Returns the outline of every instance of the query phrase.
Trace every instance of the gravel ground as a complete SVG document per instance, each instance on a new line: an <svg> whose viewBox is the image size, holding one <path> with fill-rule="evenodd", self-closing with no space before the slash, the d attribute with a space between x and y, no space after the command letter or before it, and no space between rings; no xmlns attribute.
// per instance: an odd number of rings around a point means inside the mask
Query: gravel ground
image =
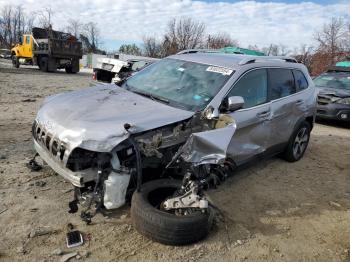
<svg viewBox="0 0 350 262"><path fill-rule="evenodd" d="M103 216L99 213L93 220L93 225L87 226L81 221L78 214L68 214L67 204L72 198L72 186L46 167L41 172L30 172L25 165L34 153L30 134L31 124L44 97L51 94L83 88L89 85L91 75L84 73L69 76L63 72L51 73L43 73L32 67L12 69L8 61L0 60L0 238L0 261L60 261L65 253L76 252L87 261L263 261L350 261L350 180L350 131L348 126L331 123L316 124L313 130L309 146L303 159L296 163L288 163L278 158L274 158L256 163L238 172L217 189L209 192L211 200L222 212L223 216L217 222L208 238L196 244L182 247L171 247L152 242L137 233L130 224L129 206ZM65 236L69 222L91 238L83 246L71 249L65 247Z"/></svg>

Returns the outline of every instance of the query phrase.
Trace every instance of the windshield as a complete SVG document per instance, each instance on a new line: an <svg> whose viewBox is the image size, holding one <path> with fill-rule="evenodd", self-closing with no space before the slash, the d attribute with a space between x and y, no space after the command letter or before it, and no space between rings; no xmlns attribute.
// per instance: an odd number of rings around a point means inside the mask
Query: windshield
<svg viewBox="0 0 350 262"><path fill-rule="evenodd" d="M315 85L319 87L330 88L341 89L350 90L350 73L338 72L340 73L327 73L323 74L316 78L314 80Z"/></svg>
<svg viewBox="0 0 350 262"><path fill-rule="evenodd" d="M153 99L157 99L175 107L180 107L192 111L202 110L218 92L230 77L234 70L225 68L174 59L164 59L147 67L128 79L124 86L129 90L137 93L141 93L148 96Z"/></svg>

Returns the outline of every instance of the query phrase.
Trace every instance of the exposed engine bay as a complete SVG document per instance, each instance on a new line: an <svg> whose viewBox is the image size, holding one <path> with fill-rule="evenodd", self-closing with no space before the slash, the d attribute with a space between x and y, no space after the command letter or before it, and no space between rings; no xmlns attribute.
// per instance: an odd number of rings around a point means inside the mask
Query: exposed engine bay
<svg viewBox="0 0 350 262"><path fill-rule="evenodd" d="M120 207L130 200L132 193L136 190L140 190L141 184L150 180L167 177L171 177L183 180L183 184L177 195L166 200L163 204L163 210L172 210L178 215L185 215L194 210L205 210L208 206L208 202L203 195L202 191L218 184L226 178L227 170L234 166L229 162L221 161L227 159L223 148L216 150L205 145L205 134L213 135L209 132L221 129L225 132L225 128L230 127L234 132L234 121L223 114L215 119L206 119L200 114L196 114L191 119L141 133L132 134L132 124L125 123L124 128L130 134L129 138L118 145L109 153L97 153L74 149L66 164L71 170L75 171L88 168L96 172L95 178L87 182L81 187L76 187L74 200L69 204L71 213L78 211L78 202L82 209L81 218L88 223L100 208L113 209ZM207 149L200 152L201 143ZM220 155L222 151L224 155L223 160ZM209 156L206 152L211 152Z"/></svg>

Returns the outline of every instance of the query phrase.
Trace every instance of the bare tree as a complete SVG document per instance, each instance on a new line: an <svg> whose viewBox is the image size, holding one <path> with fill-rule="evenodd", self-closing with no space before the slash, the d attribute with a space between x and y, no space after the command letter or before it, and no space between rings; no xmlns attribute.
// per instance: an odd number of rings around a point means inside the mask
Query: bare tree
<svg viewBox="0 0 350 262"><path fill-rule="evenodd" d="M33 17L26 15L21 5L15 6L8 5L3 7L0 11L0 45L6 47L11 47L15 43L19 42L21 36L25 33L30 31L33 23Z"/></svg>
<svg viewBox="0 0 350 262"><path fill-rule="evenodd" d="M66 31L71 34L78 38L81 32L83 25L79 20L80 19L69 19L68 22L68 26L66 27Z"/></svg>
<svg viewBox="0 0 350 262"><path fill-rule="evenodd" d="M80 36L81 39L86 43L88 51L90 52L94 52L98 51L98 48L100 44L100 32L95 22L89 22L83 26L82 34Z"/></svg>
<svg viewBox="0 0 350 262"><path fill-rule="evenodd" d="M1 11L1 17L2 17L1 21L1 25L0 29L2 37L2 41L4 42L4 45L8 47L12 45L13 40L12 27L12 13L13 9L12 6L8 5L6 6L4 6Z"/></svg>
<svg viewBox="0 0 350 262"><path fill-rule="evenodd" d="M227 33L217 33L219 34L209 35L208 35L205 46L209 49L217 49L229 46L237 46L238 44L237 40L232 39Z"/></svg>
<svg viewBox="0 0 350 262"><path fill-rule="evenodd" d="M292 55L299 63L303 63L308 69L311 73L311 68L313 56L313 47L305 44L302 44L299 48L295 48Z"/></svg>
<svg viewBox="0 0 350 262"><path fill-rule="evenodd" d="M164 36L162 47L163 51L163 56L173 54L181 50L188 49L193 49L202 46L205 27L204 23L195 21L190 18L180 18L178 21L174 18L169 21L168 26L167 32Z"/></svg>
<svg viewBox="0 0 350 262"><path fill-rule="evenodd" d="M50 8L52 7L47 7L37 12L37 14L39 21L39 25L44 28L49 28L51 26L52 28L52 17L54 13L54 11Z"/></svg>
<svg viewBox="0 0 350 262"><path fill-rule="evenodd" d="M259 52L263 52L262 51L257 45L250 45L249 44L248 49L254 50Z"/></svg>
<svg viewBox="0 0 350 262"><path fill-rule="evenodd" d="M143 39L143 41L144 55L150 57L160 57L161 55L161 45L154 36L144 36Z"/></svg>
<svg viewBox="0 0 350 262"><path fill-rule="evenodd" d="M332 18L330 23L324 24L323 29L320 31L315 33L314 39L319 43L318 52L326 52L330 53L331 60L330 63L334 63L336 59L340 52L344 51L344 45L346 40L348 36L348 33L346 29L346 25L343 18L340 17L336 18Z"/></svg>

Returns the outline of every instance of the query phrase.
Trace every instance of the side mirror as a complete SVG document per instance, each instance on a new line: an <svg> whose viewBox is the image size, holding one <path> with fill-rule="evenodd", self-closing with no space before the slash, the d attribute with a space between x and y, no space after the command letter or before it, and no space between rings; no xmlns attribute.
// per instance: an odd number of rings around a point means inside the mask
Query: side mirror
<svg viewBox="0 0 350 262"><path fill-rule="evenodd" d="M242 108L244 104L244 100L243 97L239 96L232 96L228 98L227 106L227 110L230 111L234 111Z"/></svg>

